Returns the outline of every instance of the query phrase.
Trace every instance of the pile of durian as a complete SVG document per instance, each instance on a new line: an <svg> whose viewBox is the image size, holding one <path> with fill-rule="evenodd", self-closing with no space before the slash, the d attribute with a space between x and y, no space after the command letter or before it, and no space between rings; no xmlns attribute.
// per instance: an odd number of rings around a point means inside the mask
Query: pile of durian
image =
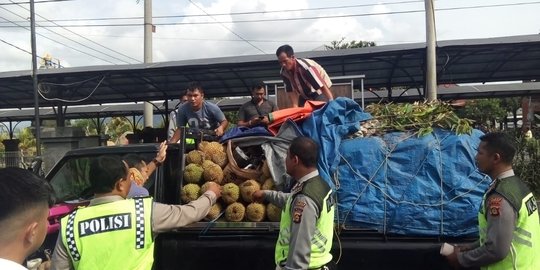
<svg viewBox="0 0 540 270"><path fill-rule="evenodd" d="M261 176L257 179L243 179L239 177L227 168L228 161L224 146L217 142L208 142L204 141L199 143L198 150L193 150L186 154L186 165L183 174L183 185L180 192L180 196L183 203L188 203L196 199L207 190L207 182L214 182L222 186L222 196L213 206L206 218L208 221L237 222L259 222L264 221L279 222L281 215L281 209L272 204L265 204L257 202L253 202L252 197L253 192L260 190L274 190L274 184L268 167L265 161L261 167L260 172Z"/></svg>

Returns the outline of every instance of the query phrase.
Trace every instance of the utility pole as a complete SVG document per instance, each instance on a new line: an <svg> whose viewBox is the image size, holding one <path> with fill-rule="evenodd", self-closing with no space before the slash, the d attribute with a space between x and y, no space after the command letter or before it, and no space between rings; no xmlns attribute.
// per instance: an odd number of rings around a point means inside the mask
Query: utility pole
<svg viewBox="0 0 540 270"><path fill-rule="evenodd" d="M436 40L435 21L433 0L425 0L426 27L426 46L427 44L425 79L425 90L426 96L428 101L433 101L437 100L437 85L436 62Z"/></svg>
<svg viewBox="0 0 540 270"><path fill-rule="evenodd" d="M144 63L153 63L152 56L152 34L153 30L152 19L152 0L144 0ZM144 102L144 127L153 127L153 105L149 102Z"/></svg>
<svg viewBox="0 0 540 270"><path fill-rule="evenodd" d="M35 124L36 148L36 156L39 157L41 156L41 138L40 123L39 100L38 90L37 67L36 39L35 28L35 19L34 0L30 0L30 11L31 33L31 40L32 62L32 78L34 94Z"/></svg>

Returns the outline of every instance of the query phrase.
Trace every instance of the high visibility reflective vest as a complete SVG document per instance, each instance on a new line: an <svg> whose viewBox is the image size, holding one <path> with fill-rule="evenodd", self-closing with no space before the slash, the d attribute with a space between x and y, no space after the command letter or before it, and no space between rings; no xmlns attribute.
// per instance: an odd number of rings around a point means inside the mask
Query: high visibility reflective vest
<svg viewBox="0 0 540 270"><path fill-rule="evenodd" d="M318 176L306 181L303 186L302 190L298 193L288 198L286 205L281 214L280 231L277 242L275 252L275 258L276 266L287 260L289 249L291 222L291 205L294 199L295 195L300 194L306 195L316 203L320 211L319 218L316 223L316 229L311 241L311 251L309 265L309 269L318 268L325 265L331 261L332 257L330 253L332 247L334 212L335 208L333 200L331 196L332 191L326 182L325 182Z"/></svg>
<svg viewBox="0 0 540 270"><path fill-rule="evenodd" d="M484 196L483 202L478 215L480 238L480 244L483 245L487 237L487 214L489 214L485 204L486 198L494 192L503 196L517 212L517 219L516 228L514 232L509 254L502 260L496 263L481 268L481 269L498 270L514 269L519 270L540 269L540 223L536 200L533 195L524 183L517 176L513 176L498 181L492 192L488 192Z"/></svg>
<svg viewBox="0 0 540 270"><path fill-rule="evenodd" d="M62 232L62 241L67 250L75 269L105 270L130 269L151 269L153 262L154 242L152 236L151 220L152 210L152 198L134 198L107 203L79 209L75 211L61 220Z"/></svg>

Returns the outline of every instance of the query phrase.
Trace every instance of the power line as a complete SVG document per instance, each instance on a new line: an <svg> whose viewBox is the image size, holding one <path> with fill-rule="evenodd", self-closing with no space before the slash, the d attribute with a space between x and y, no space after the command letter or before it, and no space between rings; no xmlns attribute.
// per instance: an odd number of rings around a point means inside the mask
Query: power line
<svg viewBox="0 0 540 270"><path fill-rule="evenodd" d="M73 1L75 0L44 0L42 1L34 1L34 4L47 3L62 2ZM30 2L13 2L11 3L0 3L0 6L16 5L21 4L30 4Z"/></svg>
<svg viewBox="0 0 540 270"><path fill-rule="evenodd" d="M361 4L355 5L337 6L323 7L313 8L291 9L264 11L233 12L229 13L220 13L198 14L176 15L171 15L153 16L153 19L185 18L200 17L233 15L231 16L240 15L267 14L278 13L292 12L305 11L326 10L337 9L346 9L360 7L367 7L381 5L387 5L406 4L413 3L424 2L424 0L416 0L412 1L389 2L374 4ZM75 21L92 21L115 20L134 20L145 19L141 16L137 16L135 17L119 17L97 18L85 18L61 19L51 20L56 22Z"/></svg>
<svg viewBox="0 0 540 270"><path fill-rule="evenodd" d="M103 48L119 54L125 57L133 60L139 63L143 63L142 62L136 59L117 51L102 45L94 41L75 32L69 29L62 27L65 30L78 36L95 44ZM34 14L37 15L37 16L53 23L56 25L61 26L56 23L51 21L44 17L36 13ZM28 11L31 11L19 4L17 4L19 7L24 9ZM10 2L15 3L14 1L10 0L9 0ZM129 64L129 62L124 61L124 62ZM61 35L62 36L65 38L67 38L65 36Z"/></svg>
<svg viewBox="0 0 540 270"><path fill-rule="evenodd" d="M19 47L18 46L4 40L0 38L0 42L2 42L17 49L27 53L31 55L33 54L31 52ZM44 58L39 56L36 56L36 57L45 61L48 61ZM57 65L61 68L63 66L59 65Z"/></svg>
<svg viewBox="0 0 540 270"><path fill-rule="evenodd" d="M4 40L0 38L0 41L17 49L27 53L31 55L32 55L32 53L22 48L18 47L18 46Z"/></svg>
<svg viewBox="0 0 540 270"><path fill-rule="evenodd" d="M103 59L99 57L77 49L73 47L62 43L52 39L44 35L37 33L36 34L40 36L56 43L59 43L65 46L74 50L82 53L87 55L101 60L112 64L116 64L105 59ZM29 31L28 27L23 26L13 22L5 18L0 16L1 19L11 22L19 27L21 27ZM5 8L0 6L0 8L5 9Z"/></svg>
<svg viewBox="0 0 540 270"><path fill-rule="evenodd" d="M264 54L267 54L263 50L253 44L249 41L244 38L235 32L231 29L226 26L222 23L220 23L221 26L229 31L247 43L251 46ZM203 9L196 4L191 0L188 0L188 1L206 14L211 18L216 21L218 21L212 16L208 15L208 13Z"/></svg>
<svg viewBox="0 0 540 270"><path fill-rule="evenodd" d="M286 18L266 19L244 20L222 21L218 21L214 19L216 21L196 22L182 22L160 23L153 23L153 25L161 26L172 25L205 25L209 24L244 23L286 21L309 20L338 18L357 17L361 17L383 15L409 14L416 13L422 13L426 11L422 9L418 10L393 11L389 12L367 13L341 15L317 16L308 17ZM462 10L471 9L490 8L501 7L516 6L540 4L539 0L534 2L527 2L504 4L483 5L462 7L440 8L434 10L436 11L443 11ZM124 24L82 24L62 25L62 27L126 27L139 26L144 25L141 23L128 23ZM0 26L0 28L11 28L15 26ZM41 25L40 27L59 27L57 26L45 26Z"/></svg>
<svg viewBox="0 0 540 270"><path fill-rule="evenodd" d="M321 42L326 43L332 42L336 40L279 40L257 39L245 39L251 42L260 43L315 43L320 44ZM194 41L206 41L239 42L245 42L244 40L238 39L224 39L202 38L194 38L172 37L155 37L154 35L153 39L171 40ZM139 39L143 39L143 36L131 36L109 35L89 35L87 36L101 37L118 38ZM380 40L377 42L398 43L409 43L424 42L421 40Z"/></svg>
<svg viewBox="0 0 540 270"><path fill-rule="evenodd" d="M108 54L95 49L85 45L77 41L64 36L60 34L45 27L45 29L51 32L67 39L86 48L105 55L112 58L116 59L125 63L130 64L129 62L123 60ZM14 15L24 19L25 18L16 13L9 10L4 7L0 6L0 8L5 10ZM116 63L111 62L95 56L91 55L92 56L105 61L116 65ZM28 30L30 30L28 28L15 23L13 23L20 27L22 27ZM50 39L51 40L57 43L67 46L66 44L58 42L58 41ZM4 18L3 17L4 20L9 21L8 19ZM45 36L40 34L40 36L46 37ZM35 25L41 27L43 27L40 25ZM79 50L78 50L78 51L82 52ZM91 54L86 54L89 55Z"/></svg>

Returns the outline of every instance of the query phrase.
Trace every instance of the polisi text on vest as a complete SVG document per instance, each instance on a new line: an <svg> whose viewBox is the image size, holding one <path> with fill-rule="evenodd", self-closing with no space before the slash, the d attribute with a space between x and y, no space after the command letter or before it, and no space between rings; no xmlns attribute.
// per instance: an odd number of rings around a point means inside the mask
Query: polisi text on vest
<svg viewBox="0 0 540 270"><path fill-rule="evenodd" d="M119 214L100 217L86 220L79 222L79 237L89 236L94 234L106 232L118 230L129 229L131 228L131 218L129 213L122 213L124 214Z"/></svg>

